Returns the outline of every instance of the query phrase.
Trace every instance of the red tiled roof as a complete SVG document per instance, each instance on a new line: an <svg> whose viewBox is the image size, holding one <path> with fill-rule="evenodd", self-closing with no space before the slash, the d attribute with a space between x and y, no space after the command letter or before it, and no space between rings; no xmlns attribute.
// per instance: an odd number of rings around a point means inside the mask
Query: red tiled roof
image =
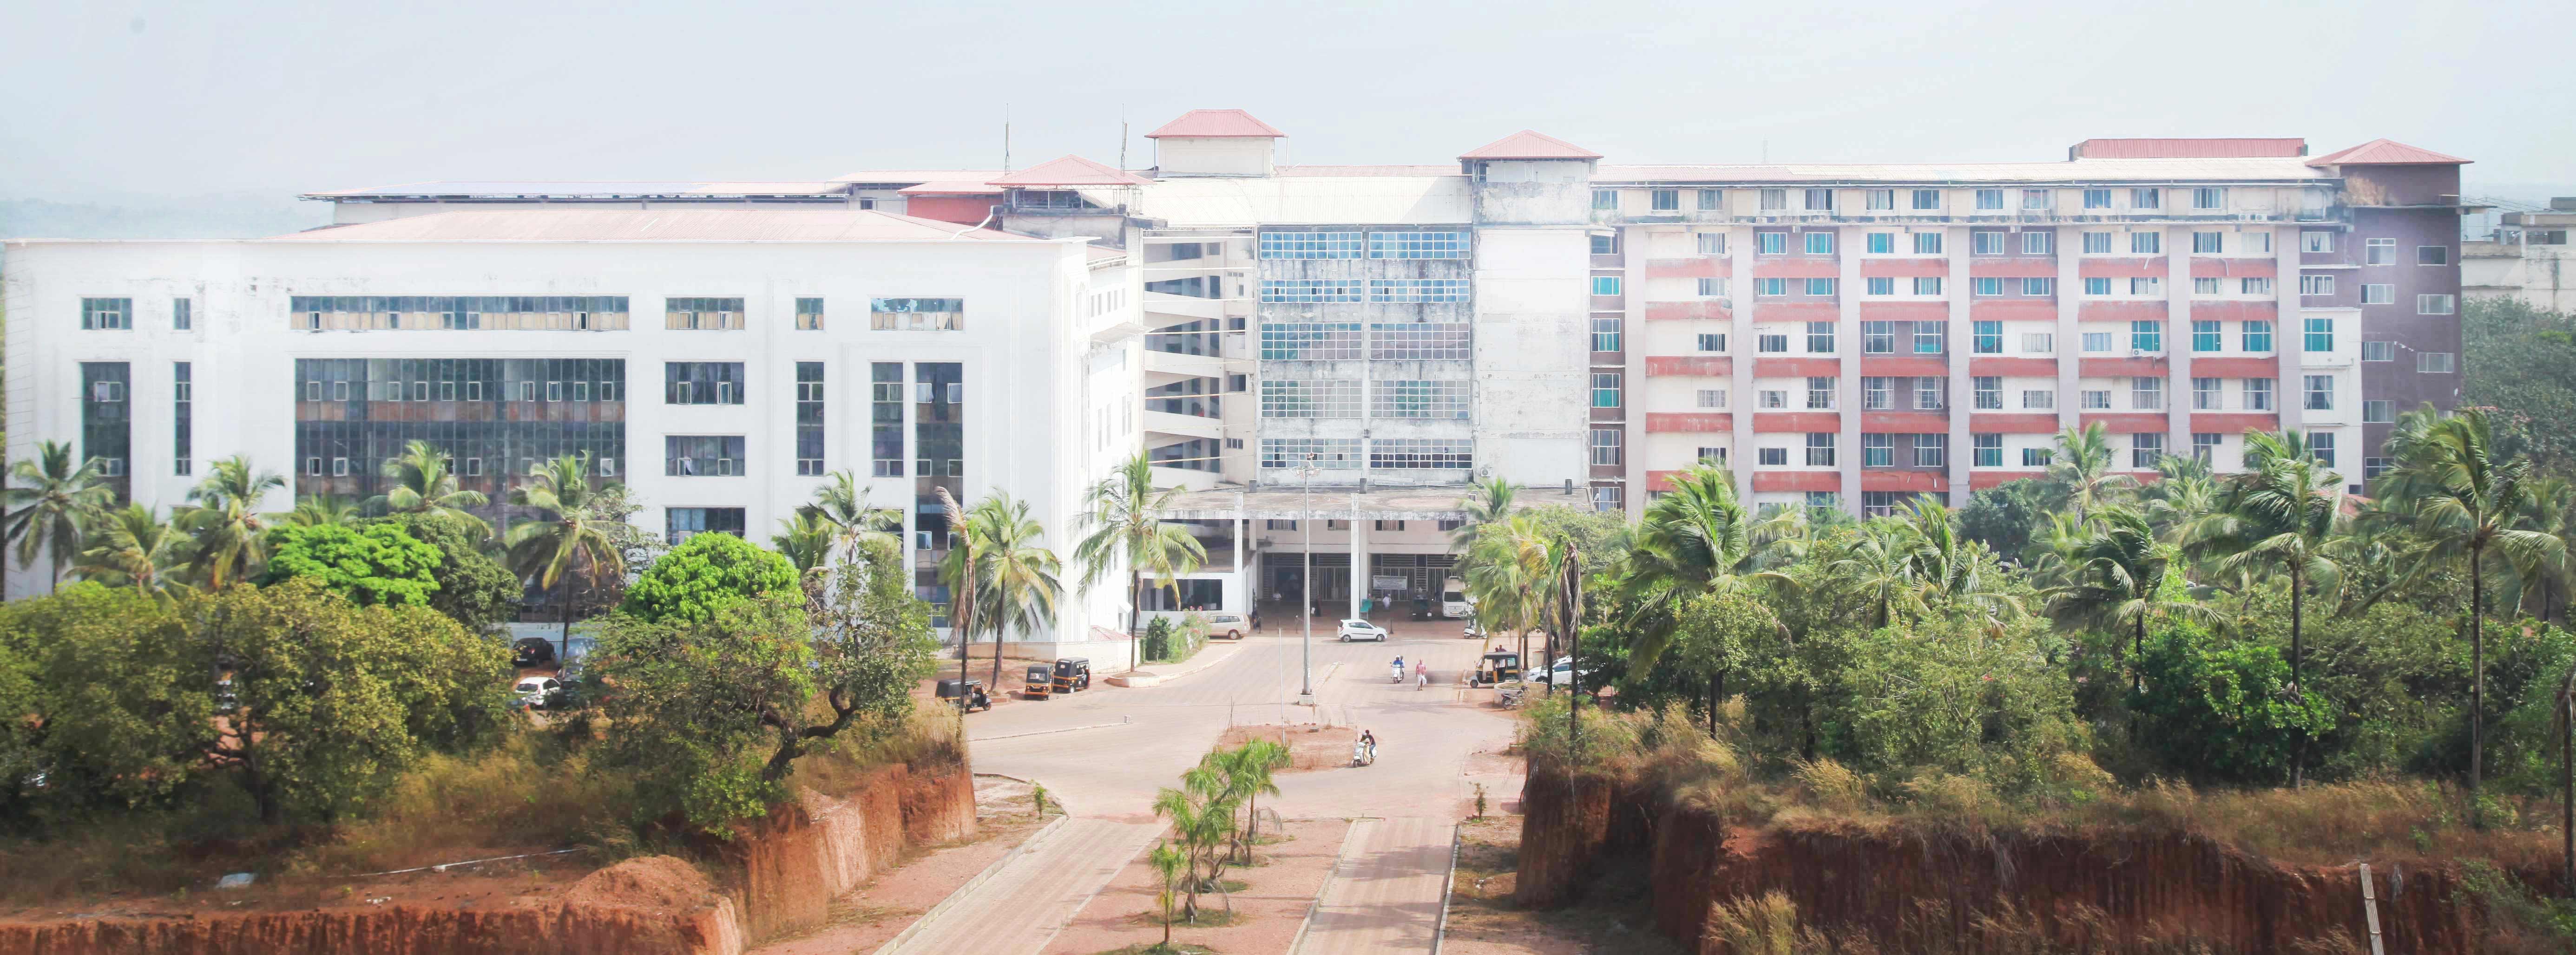
<svg viewBox="0 0 2576 955"><path fill-rule="evenodd" d="M1459 159L1599 159L1601 155L1559 139L1531 130L1524 130L1460 155Z"/></svg>
<svg viewBox="0 0 2576 955"><path fill-rule="evenodd" d="M991 185L1013 187L1141 185L1151 181L1078 156L1069 155L990 180Z"/></svg>
<svg viewBox="0 0 2576 955"><path fill-rule="evenodd" d="M1285 137L1284 133L1239 109L1194 109L1146 134L1145 138L1183 137L1198 138L1270 138Z"/></svg>
<svg viewBox="0 0 2576 955"><path fill-rule="evenodd" d="M2070 158L2284 158L2305 155L2306 144L2303 138L2096 138L2083 141L2070 149Z"/></svg>
<svg viewBox="0 0 2576 955"><path fill-rule="evenodd" d="M2305 165L2316 167L2336 165L2448 165L2466 164L2473 161L2430 151L2384 138L2379 138L2363 144L2310 159Z"/></svg>
<svg viewBox="0 0 2576 955"><path fill-rule="evenodd" d="M1003 191L1001 187L978 181L966 181L948 180L926 182L896 190L899 195L974 195L997 194Z"/></svg>

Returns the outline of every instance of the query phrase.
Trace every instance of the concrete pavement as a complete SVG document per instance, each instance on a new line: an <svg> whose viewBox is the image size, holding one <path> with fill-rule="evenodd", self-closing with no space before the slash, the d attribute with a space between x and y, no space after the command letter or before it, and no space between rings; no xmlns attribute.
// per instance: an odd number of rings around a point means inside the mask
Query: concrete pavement
<svg viewBox="0 0 2576 955"><path fill-rule="evenodd" d="M1435 818L1365 819L1354 825L1332 877L1294 955L1377 955L1381 953L1430 952L1449 882L1454 821Z"/></svg>
<svg viewBox="0 0 2576 955"><path fill-rule="evenodd" d="M905 937L881 950L879 955L939 955L943 953L1036 953L1163 828L1160 824L1077 818L1005 862L992 876Z"/></svg>

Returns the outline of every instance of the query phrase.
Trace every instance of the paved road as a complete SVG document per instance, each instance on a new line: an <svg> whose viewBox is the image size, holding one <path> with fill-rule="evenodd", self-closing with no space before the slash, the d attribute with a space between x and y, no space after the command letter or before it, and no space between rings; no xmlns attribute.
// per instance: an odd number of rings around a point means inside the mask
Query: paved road
<svg viewBox="0 0 2576 955"><path fill-rule="evenodd" d="M990 878L950 906L893 951L905 955L943 953L1036 953L1161 830L1160 824L1074 818L1008 862Z"/></svg>
<svg viewBox="0 0 2576 955"><path fill-rule="evenodd" d="M1436 818L1365 819L1354 825L1340 856L1335 873L1295 955L1375 955L1385 953L1431 951L1450 872L1453 821Z"/></svg>

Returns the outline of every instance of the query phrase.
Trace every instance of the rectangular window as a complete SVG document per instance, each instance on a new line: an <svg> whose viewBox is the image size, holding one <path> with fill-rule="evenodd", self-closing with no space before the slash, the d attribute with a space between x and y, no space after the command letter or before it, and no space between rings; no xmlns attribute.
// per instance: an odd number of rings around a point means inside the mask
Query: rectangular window
<svg viewBox="0 0 2576 955"><path fill-rule="evenodd" d="M2131 379L2132 391L2132 409L2137 410L2162 410L2164 406L2164 379L2152 377L2135 377Z"/></svg>
<svg viewBox="0 0 2576 955"><path fill-rule="evenodd" d="M2051 464L2053 457L2053 450L2044 448L2023 448L2021 454L2021 465L2026 468L2045 468Z"/></svg>
<svg viewBox="0 0 2576 955"><path fill-rule="evenodd" d="M2323 254L2332 253L2335 249L2335 233L2330 231L2305 230L2301 232L2302 244L2302 252L2309 254Z"/></svg>
<svg viewBox="0 0 2576 955"><path fill-rule="evenodd" d="M1997 321L1973 321L1972 326L1972 348L1974 354L2000 354L2002 350L2002 340L2001 323Z"/></svg>
<svg viewBox="0 0 2576 955"><path fill-rule="evenodd" d="M745 439L740 436L666 436L666 476L738 476L746 474Z"/></svg>
<svg viewBox="0 0 2576 955"><path fill-rule="evenodd" d="M1454 260L1467 258L1471 244L1467 232L1451 230L1423 231L1379 231L1368 233L1369 258L1395 260Z"/></svg>
<svg viewBox="0 0 2576 955"><path fill-rule="evenodd" d="M1946 325L1936 322L1915 322L1913 328L1913 350L1915 354L1942 354L1946 349Z"/></svg>
<svg viewBox="0 0 2576 955"><path fill-rule="evenodd" d="M1260 289L1260 300L1265 303L1355 303L1363 301L1365 285L1359 279L1262 279Z"/></svg>
<svg viewBox="0 0 2576 955"><path fill-rule="evenodd" d="M1942 208L1942 194L1940 190L1934 189L1912 189L1911 209L1917 211L1936 211Z"/></svg>
<svg viewBox="0 0 2576 955"><path fill-rule="evenodd" d="M2046 210L2052 207L2052 190L2046 189L2022 189L2021 208L2025 210Z"/></svg>
<svg viewBox="0 0 2576 955"><path fill-rule="evenodd" d="M2161 296L2161 279L2153 277L2132 277L2129 281L2129 293L2133 296L2152 297Z"/></svg>
<svg viewBox="0 0 2576 955"><path fill-rule="evenodd" d="M1322 471L1355 471L1362 467L1361 440L1357 438L1261 438L1259 449L1259 466L1264 469L1279 470L1300 468L1310 464Z"/></svg>
<svg viewBox="0 0 2576 955"><path fill-rule="evenodd" d="M1727 462L1727 449L1722 447L1698 447L1696 451L1695 461L1715 463L1721 465Z"/></svg>
<svg viewBox="0 0 2576 955"><path fill-rule="evenodd" d="M2192 250L2195 254L2214 255L2221 254L2223 250L2223 233L2211 231L2194 231L2192 235Z"/></svg>
<svg viewBox="0 0 2576 955"><path fill-rule="evenodd" d="M1891 189L1869 189L1863 191L1865 202L1865 209L1870 211L1885 210L1893 210L1895 206L1895 191Z"/></svg>
<svg viewBox="0 0 2576 955"><path fill-rule="evenodd" d="M1808 322L1805 327L1807 352L1814 354L1833 354L1836 350L1836 325L1831 322Z"/></svg>
<svg viewBox="0 0 2576 955"><path fill-rule="evenodd" d="M2437 352L2418 352L2418 372L2428 374L2453 374L2456 368L2455 353Z"/></svg>
<svg viewBox="0 0 2576 955"><path fill-rule="evenodd" d="M2334 349L2334 320L2329 317L2310 316L2304 319L2304 327L2303 350L2310 353L2331 353Z"/></svg>
<svg viewBox="0 0 2576 955"><path fill-rule="evenodd" d="M2390 468L2387 458L2379 457L2365 457L2364 474L2365 479L2374 479L2387 472Z"/></svg>
<svg viewBox="0 0 2576 955"><path fill-rule="evenodd" d="M2200 433L2196 432L2191 435L2193 458L2203 464L2213 464L2216 450L2222 441L2222 435L2218 433Z"/></svg>
<svg viewBox="0 0 2576 955"><path fill-rule="evenodd" d="M1775 231L1757 232L1758 253L1764 255L1774 255L1785 254L1788 233Z"/></svg>
<svg viewBox="0 0 2576 955"><path fill-rule="evenodd" d="M1937 296L1942 294L1943 278L1936 276L1919 276L1912 279L1913 294L1919 296Z"/></svg>
<svg viewBox="0 0 2576 955"><path fill-rule="evenodd" d="M2021 352L2029 354L2050 354L2055 352L2053 332L2025 332L2021 338Z"/></svg>
<svg viewBox="0 0 2576 955"><path fill-rule="evenodd" d="M1701 333L1696 336L1697 350L1704 352L1726 352L1726 333Z"/></svg>
<svg viewBox="0 0 2576 955"><path fill-rule="evenodd" d="M1761 189L1759 195L1759 206L1762 211L1785 211L1787 207L1786 200L1786 190L1778 188Z"/></svg>
<svg viewBox="0 0 2576 955"><path fill-rule="evenodd" d="M2200 211L2218 211L2225 209L2225 189L2221 187L2197 187L2192 190L2193 209Z"/></svg>
<svg viewBox="0 0 2576 955"><path fill-rule="evenodd" d="M1811 188L1804 190L1804 208L1809 211L1831 211L1833 207L1834 190L1826 188Z"/></svg>
<svg viewBox="0 0 2576 955"><path fill-rule="evenodd" d="M825 409L826 393L825 366L823 362L800 361L795 364L796 382L795 407L797 474L801 476L818 476L825 473Z"/></svg>
<svg viewBox="0 0 2576 955"><path fill-rule="evenodd" d="M2056 393L2052 390L2040 389L2024 390L2022 396L2022 403L2025 410L2055 410L2054 398Z"/></svg>
<svg viewBox="0 0 2576 955"><path fill-rule="evenodd" d="M2112 194L2110 189L2088 189L2083 190L2083 207L2088 210L2109 210L2112 206Z"/></svg>
<svg viewBox="0 0 2576 955"><path fill-rule="evenodd" d="M1621 332L1622 318L1615 316L1596 316L1591 319L1591 350L1595 352L1616 352L1621 350Z"/></svg>
<svg viewBox="0 0 2576 955"><path fill-rule="evenodd" d="M1709 256L1718 256L1726 254L1726 234L1721 232L1702 232L1695 235L1696 246L1699 254Z"/></svg>
<svg viewBox="0 0 2576 955"><path fill-rule="evenodd" d="M1980 256L1997 256L2007 254L2006 233L1992 230L1972 232L1972 254Z"/></svg>
<svg viewBox="0 0 2576 955"><path fill-rule="evenodd" d="M2084 285L2084 294L2089 297L2104 297L2112 294L2112 279L2105 277L2087 277L2083 279Z"/></svg>
<svg viewBox="0 0 2576 955"><path fill-rule="evenodd" d="M2192 325L2192 351L2199 353L2217 352L2223 349L2223 335L2221 322L2213 320L2193 320Z"/></svg>
<svg viewBox="0 0 2576 955"><path fill-rule="evenodd" d="M1590 464L1605 466L1616 466L1624 463L1622 440L1623 432L1616 428L1591 428L1590 433Z"/></svg>
<svg viewBox="0 0 2576 955"><path fill-rule="evenodd" d="M874 477L903 477L905 456L904 427L904 365L899 362L873 362L870 367L870 404L872 472Z"/></svg>
<svg viewBox="0 0 2576 955"><path fill-rule="evenodd" d="M2360 351L2360 360L2366 362L2384 362L2393 361L2394 343L2390 341L2365 341L2359 343Z"/></svg>
<svg viewBox="0 0 2576 955"><path fill-rule="evenodd" d="M1837 279L1831 278L1807 278L1805 282L1805 294L1814 297L1829 297L1836 294Z"/></svg>
<svg viewBox="0 0 2576 955"><path fill-rule="evenodd" d="M1894 233L1884 232L1868 232L1866 236L1866 248L1868 253L1875 254L1892 254L1894 245Z"/></svg>
<svg viewBox="0 0 2576 955"><path fill-rule="evenodd" d="M1593 210L1616 211L1619 207L1619 191L1610 189L1594 189L1592 193L1592 206Z"/></svg>
<svg viewBox="0 0 2576 955"><path fill-rule="evenodd" d="M2269 352L2273 350L2272 337L2272 323L2267 320L2250 320L2243 323L2240 335L2244 352Z"/></svg>
<svg viewBox="0 0 2576 955"><path fill-rule="evenodd" d="M2001 396L2001 378L1996 376L1980 376L1972 378L1973 403L1976 410L2002 410L2004 406Z"/></svg>
<svg viewBox="0 0 2576 955"><path fill-rule="evenodd" d="M2112 250L2112 233L2105 231L2087 231L2082 233L2082 253L2087 254L2110 254Z"/></svg>
<svg viewBox="0 0 2576 955"><path fill-rule="evenodd" d="M679 330L739 330L744 328L744 298L680 297L666 299L666 329Z"/></svg>
<svg viewBox="0 0 2576 955"><path fill-rule="evenodd" d="M193 303L191 299L179 298L173 300L172 329L180 331L192 330L193 325Z"/></svg>
<svg viewBox="0 0 2576 955"><path fill-rule="evenodd" d="M1912 436L1914 441L1914 466L1920 468L1946 468L1947 434L1917 434Z"/></svg>
<svg viewBox="0 0 2576 955"><path fill-rule="evenodd" d="M1467 470L1473 467L1472 441L1465 439L1405 439L1375 438L1369 444L1368 467L1373 470Z"/></svg>
<svg viewBox="0 0 2576 955"><path fill-rule="evenodd" d="M2334 401L2334 375L2309 375L2304 377L2304 402L2303 406L2305 410L2332 410Z"/></svg>
<svg viewBox="0 0 2576 955"><path fill-rule="evenodd" d="M1864 343L1863 354L1892 354L1895 350L1895 323L1883 321L1864 321L1862 325Z"/></svg>
<svg viewBox="0 0 2576 955"><path fill-rule="evenodd" d="M2394 284L2370 284L2366 283L2361 286L2361 304L2367 305L2376 304L2392 304L2394 300Z"/></svg>
<svg viewBox="0 0 2576 955"><path fill-rule="evenodd" d="M1806 433L1805 438L1805 463L1810 466L1830 467L1835 465L1835 451L1834 440L1836 435L1832 433Z"/></svg>
<svg viewBox="0 0 2576 955"><path fill-rule="evenodd" d="M1832 377L1807 377L1806 408L1810 410L1832 410L1834 406L1834 395L1836 379Z"/></svg>
<svg viewBox="0 0 2576 955"><path fill-rule="evenodd" d="M2392 402L2388 400L2364 400L2362 407L2362 419L2364 423L2393 423Z"/></svg>
<svg viewBox="0 0 2576 955"><path fill-rule="evenodd" d="M1811 255L1832 255L1835 251L1835 233L1827 231L1811 231L1803 233L1804 253Z"/></svg>
<svg viewBox="0 0 2576 955"><path fill-rule="evenodd" d="M1595 373L1591 375L1592 383L1592 408L1621 408L1621 375L1617 373Z"/></svg>
<svg viewBox="0 0 2576 955"><path fill-rule="evenodd" d="M1697 209L1704 211L1714 211L1722 208L1722 190L1716 189L1697 189Z"/></svg>
<svg viewBox="0 0 2576 955"><path fill-rule="evenodd" d="M2422 245L2417 247L2419 265L2434 266L2445 266L2450 264L2450 247L2446 245Z"/></svg>
<svg viewBox="0 0 2576 955"><path fill-rule="evenodd" d="M2310 455L2320 464L2330 468L2335 466L2336 458L2336 438L2332 432L2312 432L2308 433Z"/></svg>
<svg viewBox="0 0 2576 955"><path fill-rule="evenodd" d="M1920 410L1940 410L1946 407L1946 391L1947 379L1935 376L1922 376L1914 379L1915 385L1915 407Z"/></svg>
<svg viewBox="0 0 2576 955"><path fill-rule="evenodd" d="M2194 294L2198 296L2215 296L2223 294L2223 280L2215 277L2197 277L2192 280Z"/></svg>
<svg viewBox="0 0 2576 955"><path fill-rule="evenodd" d="M2365 265L2390 265L2396 262L2396 240L2392 238L2373 238L2365 240Z"/></svg>
<svg viewBox="0 0 2576 955"><path fill-rule="evenodd" d="M1757 461L1760 466L1772 467L1787 466L1787 448L1757 448Z"/></svg>
<svg viewBox="0 0 2576 955"><path fill-rule="evenodd" d="M2247 244L2245 251L2254 254L2270 255L2274 252L2273 241L2273 234L2268 231L2258 231L2242 234L2244 240Z"/></svg>
<svg viewBox="0 0 2576 955"><path fill-rule="evenodd" d="M2132 188L2132 205L2133 209L2150 210L2161 208L2161 190L2154 188Z"/></svg>
<svg viewBox="0 0 2576 955"><path fill-rule="evenodd" d="M1361 383L1355 381L1265 378L1260 383L1259 413L1262 418L1352 419L1361 417Z"/></svg>
<svg viewBox="0 0 2576 955"><path fill-rule="evenodd" d="M2055 279L2050 277L2025 277L2020 280L2023 295L2038 297L2053 296Z"/></svg>
<svg viewBox="0 0 2576 955"><path fill-rule="evenodd" d="M1621 254L1620 234L1616 232L1608 233L1594 233L1589 236L1590 253L1597 256Z"/></svg>
<svg viewBox="0 0 2576 955"><path fill-rule="evenodd" d="M1621 294L1622 280L1620 276L1595 276L1592 280L1592 294L1596 296L1615 296Z"/></svg>
<svg viewBox="0 0 2576 955"><path fill-rule="evenodd" d="M1470 415L1471 383L1466 381L1401 380L1381 380L1370 387L1371 415L1382 418L1415 419L1466 420ZM1354 386L1358 383L1345 382L1307 382L1315 385Z"/></svg>
<svg viewBox="0 0 2576 955"><path fill-rule="evenodd" d="M2132 447L2131 466L2138 470L2154 470L2165 454L2165 435L2158 433L2141 433L2132 436Z"/></svg>
<svg viewBox="0 0 2576 955"><path fill-rule="evenodd" d="M2046 255L2053 254L2053 231L2033 230L2021 233L2021 252L2026 255Z"/></svg>
<svg viewBox="0 0 2576 955"><path fill-rule="evenodd" d="M2162 351L2161 334L2162 322L2149 320L2131 321L2131 339L2130 346L2133 350L2148 351Z"/></svg>
<svg viewBox="0 0 2576 955"><path fill-rule="evenodd" d="M2300 280L2300 295L2309 297L2328 296L2335 294L2335 275L2301 275Z"/></svg>
<svg viewBox="0 0 2576 955"><path fill-rule="evenodd" d="M2419 294L2417 297L2418 315L2450 315L2455 313L2456 309L2455 297L2448 294Z"/></svg>
<svg viewBox="0 0 2576 955"><path fill-rule="evenodd" d="M2269 296L2273 294L2273 288L2272 279L2268 277L2249 277L2240 280L2240 293L2249 295Z"/></svg>
<svg viewBox="0 0 2576 955"><path fill-rule="evenodd" d="M1699 389L1696 393L1696 406L1703 409L1722 409L1726 407L1726 392L1722 389Z"/></svg>
<svg viewBox="0 0 2576 955"><path fill-rule="evenodd" d="M2001 467L2003 458L2002 434L1972 434L1973 453L1972 466L1986 468Z"/></svg>
<svg viewBox="0 0 2576 955"><path fill-rule="evenodd" d="M817 297L800 297L795 300L795 329L800 330L822 330L824 326L824 299Z"/></svg>
<svg viewBox="0 0 2576 955"><path fill-rule="evenodd" d="M2094 389L2080 391L2081 403L2080 407L2084 410L2107 410L2111 408L2110 393L2107 389Z"/></svg>
<svg viewBox="0 0 2576 955"><path fill-rule="evenodd" d="M193 390L191 362L173 362L174 475L187 476L192 474Z"/></svg>
<svg viewBox="0 0 2576 955"><path fill-rule="evenodd" d="M1991 210L2003 210L2005 206L2004 191L2000 189L1977 189L1975 193L1975 208L1980 211Z"/></svg>
<svg viewBox="0 0 2576 955"><path fill-rule="evenodd" d="M2161 232L2144 231L2130 233L2131 254L2146 255L2162 254L2161 245Z"/></svg>
<svg viewBox="0 0 2576 955"><path fill-rule="evenodd" d="M1889 296L1894 294L1895 282L1894 277L1865 277L1866 294L1870 296Z"/></svg>
<svg viewBox="0 0 2576 955"><path fill-rule="evenodd" d="M81 302L82 314L82 330L131 330L132 298L82 298Z"/></svg>
<svg viewBox="0 0 2576 955"><path fill-rule="evenodd" d="M1887 410L1892 408L1893 379L1885 377L1863 377L1864 410Z"/></svg>
<svg viewBox="0 0 2576 955"><path fill-rule="evenodd" d="M1863 467L1890 467L1893 463L1893 446L1892 435L1879 433L1862 434Z"/></svg>
<svg viewBox="0 0 2576 955"><path fill-rule="evenodd" d="M1788 336L1784 334L1759 334L1757 347L1760 353L1784 353L1788 351Z"/></svg>
<svg viewBox="0 0 2576 955"><path fill-rule="evenodd" d="M2082 337L2082 351L2089 354L2106 353L2113 350L2113 335L2109 332L2083 332Z"/></svg>
<svg viewBox="0 0 2576 955"><path fill-rule="evenodd" d="M963 329L964 307L962 298L873 298L870 304L872 330L954 331ZM1333 300L1358 301L1356 283L1346 283L1352 286L1350 298ZM1264 295L1267 302L1268 287L1265 280Z"/></svg>
<svg viewBox="0 0 2576 955"><path fill-rule="evenodd" d="M1679 193L1678 189L1653 189L1650 194L1650 206L1653 211L1678 211L1680 207Z"/></svg>
<svg viewBox="0 0 2576 955"><path fill-rule="evenodd" d="M1399 278L1395 279L1371 279L1368 283L1369 301L1377 303L1450 303L1467 301L1469 294L1468 279Z"/></svg>
<svg viewBox="0 0 2576 955"><path fill-rule="evenodd" d="M1912 233L1912 248L1916 255L1935 255L1943 253L1943 233L1936 231Z"/></svg>
<svg viewBox="0 0 2576 955"><path fill-rule="evenodd" d="M2243 381L2244 411L2273 411L2273 390L2274 380L2267 378L2250 378Z"/></svg>
<svg viewBox="0 0 2576 955"><path fill-rule="evenodd" d="M744 362L665 362L665 403L673 405L740 405L744 403L745 391Z"/></svg>
<svg viewBox="0 0 2576 955"><path fill-rule="evenodd" d="M1728 279L1721 277L1702 277L1697 279L1697 286L1696 290L1699 297L1708 298L1725 297L1728 293Z"/></svg>
<svg viewBox="0 0 2576 955"><path fill-rule="evenodd" d="M2206 411L2222 410L2223 398L2223 380L2215 377L2193 377L2191 381L2193 406L2193 410Z"/></svg>

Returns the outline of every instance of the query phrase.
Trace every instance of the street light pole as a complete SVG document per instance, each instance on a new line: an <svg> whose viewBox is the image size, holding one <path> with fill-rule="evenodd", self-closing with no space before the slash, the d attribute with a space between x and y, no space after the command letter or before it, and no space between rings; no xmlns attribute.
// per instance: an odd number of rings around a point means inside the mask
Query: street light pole
<svg viewBox="0 0 2576 955"><path fill-rule="evenodd" d="M1300 705L1312 707L1316 703L1311 678L1311 655L1312 617L1314 606L1311 537L1311 481L1315 471L1315 454L1309 453L1299 470L1302 485L1299 523L1304 565L1302 576L1303 588L1301 614L1304 622L1301 643L1301 682Z"/></svg>

